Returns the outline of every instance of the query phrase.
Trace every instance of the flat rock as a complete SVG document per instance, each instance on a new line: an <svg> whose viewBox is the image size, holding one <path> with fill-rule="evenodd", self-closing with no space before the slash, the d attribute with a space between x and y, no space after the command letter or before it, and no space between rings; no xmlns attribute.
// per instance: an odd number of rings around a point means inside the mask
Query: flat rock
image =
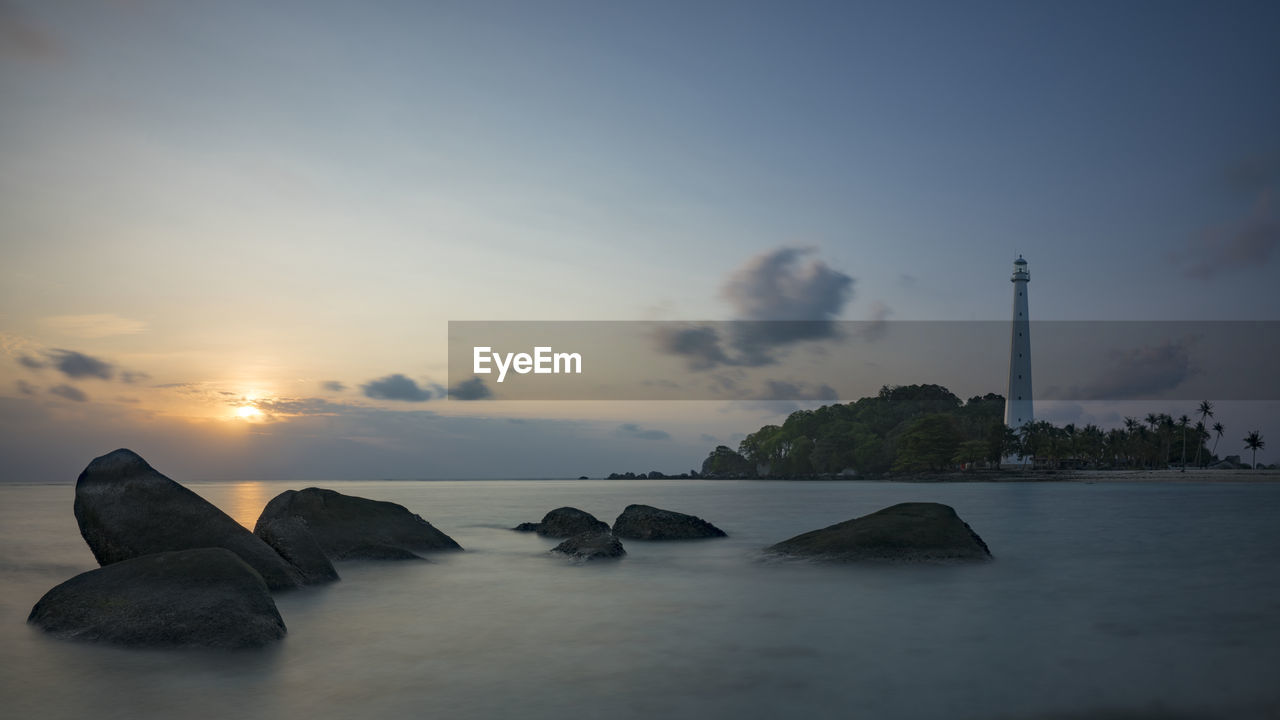
<svg viewBox="0 0 1280 720"><path fill-rule="evenodd" d="M294 516L273 519L266 523L260 523L256 526L254 534L268 544L302 573L303 581L308 584L315 584L340 580L339 575L303 520Z"/></svg>
<svg viewBox="0 0 1280 720"><path fill-rule="evenodd" d="M565 540L549 552L564 554L576 558L586 560L619 558L626 554L621 542L616 536L607 531L591 531L582 533Z"/></svg>
<svg viewBox="0 0 1280 720"><path fill-rule="evenodd" d="M805 533L768 547L768 552L836 561L894 561L903 562L984 561L992 558L986 543L962 520L950 506L936 503L902 503L822 529Z"/></svg>
<svg viewBox="0 0 1280 720"><path fill-rule="evenodd" d="M272 590L295 588L303 583L303 574L268 545L222 511L195 493L153 469L145 460L130 450L120 449L93 460L78 477L75 491L74 512L82 535L99 563L104 566L149 554L198 548L219 547L232 551L259 573Z"/></svg>
<svg viewBox="0 0 1280 720"><path fill-rule="evenodd" d="M285 637L286 627L261 576L232 551L222 548L201 548L145 555L116 562L74 577L48 591L32 609L27 621L54 635L65 638L143 648L207 647L220 648L247 648L264 646Z"/></svg>
<svg viewBox="0 0 1280 720"><path fill-rule="evenodd" d="M619 517L614 521L613 533L621 538L649 540L681 540L726 537L726 533L705 520L695 516L644 505L633 504L627 506Z"/></svg>
<svg viewBox="0 0 1280 720"><path fill-rule="evenodd" d="M265 531L273 521L291 518L299 518L330 561L357 559L418 559L417 552L440 550L460 550L458 543L423 519L399 504L346 495L329 489L308 488L300 491L288 490L273 498L264 509L255 527L255 532Z"/></svg>
<svg viewBox="0 0 1280 720"><path fill-rule="evenodd" d="M521 523L512 530L527 532L532 531L543 537L558 538L568 538L585 533L609 532L609 526L589 513L573 507L560 507L547 513L540 523Z"/></svg>

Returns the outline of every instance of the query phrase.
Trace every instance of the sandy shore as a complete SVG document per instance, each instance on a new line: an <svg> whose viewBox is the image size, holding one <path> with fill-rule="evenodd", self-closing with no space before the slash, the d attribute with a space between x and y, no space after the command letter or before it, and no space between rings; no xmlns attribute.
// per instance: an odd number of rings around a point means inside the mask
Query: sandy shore
<svg viewBox="0 0 1280 720"><path fill-rule="evenodd" d="M1035 471L1006 468L998 471L985 470L913 476L888 477L887 480L913 482L1159 482L1280 482L1280 470L1213 470L1189 468L1184 472L1177 468L1160 470L1081 470Z"/></svg>

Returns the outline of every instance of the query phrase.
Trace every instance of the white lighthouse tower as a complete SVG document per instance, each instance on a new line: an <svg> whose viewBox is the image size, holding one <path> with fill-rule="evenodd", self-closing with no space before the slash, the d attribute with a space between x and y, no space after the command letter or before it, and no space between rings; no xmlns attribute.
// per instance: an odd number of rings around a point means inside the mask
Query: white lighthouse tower
<svg viewBox="0 0 1280 720"><path fill-rule="evenodd" d="M1021 255L1015 260L1011 279L1014 289L1008 388L1004 421L1007 426L1017 429L1033 421L1032 376L1028 302L1027 292L1030 278L1027 263Z"/></svg>

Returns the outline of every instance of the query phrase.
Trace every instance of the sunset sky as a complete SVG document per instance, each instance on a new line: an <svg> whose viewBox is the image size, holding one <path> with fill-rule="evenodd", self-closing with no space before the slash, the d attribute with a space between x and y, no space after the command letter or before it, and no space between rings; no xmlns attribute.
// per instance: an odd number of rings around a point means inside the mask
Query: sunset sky
<svg viewBox="0 0 1280 720"><path fill-rule="evenodd" d="M1031 262L1031 314L1051 320L1280 320L1280 6L1273 2L243 2L53 1L0 3L0 459L0 481L71 481L90 459L124 445L179 480L570 476L697 467L709 449L784 416L795 404L754 402L513 402L445 400L449 320L1005 320L1009 314L1011 261L1020 253ZM1280 459L1280 412L1276 403L1238 403L1219 411L1229 441L1256 427L1271 441L1259 461ZM1053 417L1106 423L1129 411L1066 404ZM1191 412L1193 403L1142 411Z"/></svg>

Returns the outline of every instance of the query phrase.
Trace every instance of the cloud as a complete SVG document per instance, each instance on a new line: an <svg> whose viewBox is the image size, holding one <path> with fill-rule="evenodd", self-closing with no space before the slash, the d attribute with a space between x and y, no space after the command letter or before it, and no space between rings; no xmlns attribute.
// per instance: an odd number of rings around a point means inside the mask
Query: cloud
<svg viewBox="0 0 1280 720"><path fill-rule="evenodd" d="M472 378L461 382L448 389L447 394L448 398L457 400L468 401L485 399L491 397L492 393L489 387L485 385L482 379L477 377Z"/></svg>
<svg viewBox="0 0 1280 720"><path fill-rule="evenodd" d="M37 387L23 380L20 379L15 381L15 385L19 392L25 395L33 395L37 393L38 389Z"/></svg>
<svg viewBox="0 0 1280 720"><path fill-rule="evenodd" d="M734 364L723 349L719 332L715 327L703 325L680 328L661 327L656 334L656 345L660 352L684 357L690 370L705 370L721 365Z"/></svg>
<svg viewBox="0 0 1280 720"><path fill-rule="evenodd" d="M26 18L13 4L4 0L0 0L0 56L29 60L43 60L57 57L60 53L60 48L51 35L46 31Z"/></svg>
<svg viewBox="0 0 1280 720"><path fill-rule="evenodd" d="M661 333L657 339L658 349L663 353L686 357L692 370L704 370L723 365L760 366L776 363L778 350L802 342L831 339L839 335L834 321L852 295L854 279L816 259L803 266L800 259L814 252L812 248L783 247L752 257L730 275L722 287L721 295L733 307L735 322L726 326L726 338L715 327L704 325Z"/></svg>
<svg viewBox="0 0 1280 720"><path fill-rule="evenodd" d="M331 380L322 382L321 385L322 389L332 392L341 392L347 389L343 382Z"/></svg>
<svg viewBox="0 0 1280 720"><path fill-rule="evenodd" d="M28 355L23 355L18 358L18 363L30 369L37 370L47 367L48 363L42 361Z"/></svg>
<svg viewBox="0 0 1280 720"><path fill-rule="evenodd" d="M670 434L665 431L654 429L646 429L635 423L625 423L618 426L616 431L618 435L631 438L649 440L666 440L671 438Z"/></svg>
<svg viewBox="0 0 1280 720"><path fill-rule="evenodd" d="M777 380L766 380L763 389L754 399L769 401L822 401L831 402L839 400L835 390L826 384L811 385Z"/></svg>
<svg viewBox="0 0 1280 720"><path fill-rule="evenodd" d="M710 444L717 444L720 442L716 436L706 433L701 433L699 436L699 441Z"/></svg>
<svg viewBox="0 0 1280 720"><path fill-rule="evenodd" d="M67 315L47 317L42 321L45 325L62 334L85 338L99 338L120 335L138 334L147 331L147 324L142 321L126 318L112 314L88 314L86 315Z"/></svg>
<svg viewBox="0 0 1280 720"><path fill-rule="evenodd" d="M1149 397L1177 387L1184 381L1197 373L1190 360L1189 341L1172 340L1155 346L1147 346L1126 350L1114 350L1110 353L1108 367L1083 388L1073 388L1070 396L1082 400L1116 400Z"/></svg>
<svg viewBox="0 0 1280 720"><path fill-rule="evenodd" d="M76 387L67 384L63 384L48 389L49 393L77 402L84 402L88 400L87 395Z"/></svg>
<svg viewBox="0 0 1280 720"><path fill-rule="evenodd" d="M127 384L132 384L150 379L151 376L147 373L139 371L123 371L121 374L121 381Z"/></svg>
<svg viewBox="0 0 1280 720"><path fill-rule="evenodd" d="M859 324L858 336L868 342L881 339L888 333L888 325L887 318L894 313L892 309L882 302L877 300L870 306L866 322Z"/></svg>
<svg viewBox="0 0 1280 720"><path fill-rule="evenodd" d="M1227 186L1233 191L1251 198L1274 187L1280 186L1280 149L1268 152L1259 152L1243 159L1228 168L1226 175Z"/></svg>
<svg viewBox="0 0 1280 720"><path fill-rule="evenodd" d="M1276 218L1274 206L1275 189L1266 189L1260 193L1250 214L1241 220L1204 230L1185 251L1174 256L1175 262L1184 265L1183 272L1188 278L1209 279L1219 274L1255 268L1269 262L1280 243L1280 221Z"/></svg>
<svg viewBox="0 0 1280 720"><path fill-rule="evenodd" d="M369 382L360 386L365 396L374 399L392 400L412 402L423 402L432 399L432 392L419 387L415 381L402 374L396 373Z"/></svg>
<svg viewBox="0 0 1280 720"><path fill-rule="evenodd" d="M82 378L91 377L103 379L111 379L113 371L113 366L105 361L74 351L62 349L55 349L46 353L55 367L65 375L72 378Z"/></svg>
<svg viewBox="0 0 1280 720"><path fill-rule="evenodd" d="M322 398L265 398L248 402L265 414L271 416L333 416L353 409L352 406L331 402ZM246 401L238 400L232 400L227 403L236 406L244 405Z"/></svg>

